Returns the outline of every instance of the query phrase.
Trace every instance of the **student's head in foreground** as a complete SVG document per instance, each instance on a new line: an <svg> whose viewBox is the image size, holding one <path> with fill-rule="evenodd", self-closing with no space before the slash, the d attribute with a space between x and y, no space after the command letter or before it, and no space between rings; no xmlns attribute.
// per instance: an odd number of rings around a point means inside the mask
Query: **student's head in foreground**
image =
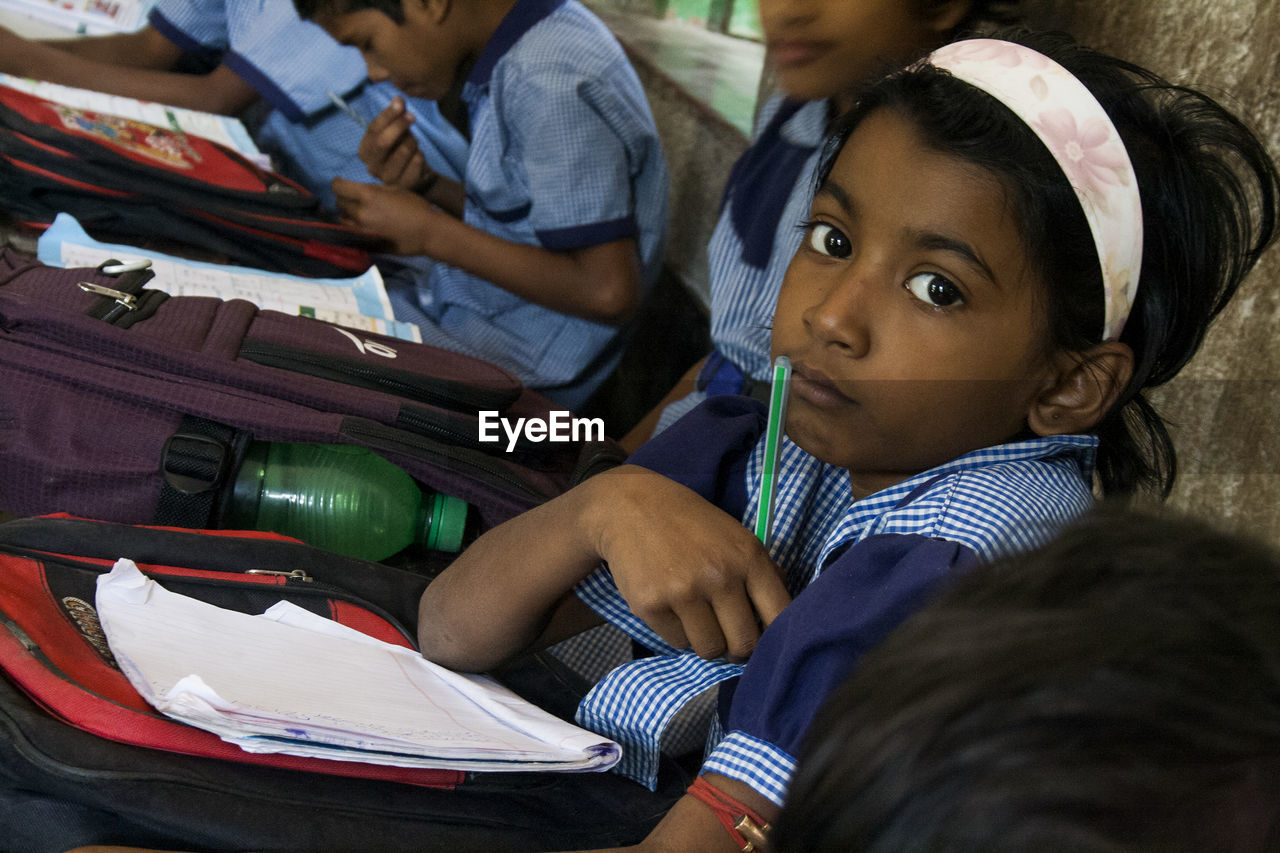
<svg viewBox="0 0 1280 853"><path fill-rule="evenodd" d="M817 718L770 846L774 853L838 851L1263 851L1280 849L1280 562L1276 550L1193 520L1106 507L1079 520L1056 540L1036 552L976 569L870 652Z"/></svg>

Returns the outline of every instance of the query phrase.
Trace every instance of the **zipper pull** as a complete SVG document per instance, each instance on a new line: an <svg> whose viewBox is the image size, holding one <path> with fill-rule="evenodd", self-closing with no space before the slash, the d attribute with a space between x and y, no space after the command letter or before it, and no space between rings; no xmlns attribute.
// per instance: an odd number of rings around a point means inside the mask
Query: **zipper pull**
<svg viewBox="0 0 1280 853"><path fill-rule="evenodd" d="M298 569L290 571L285 571L261 569L250 569L243 573L248 574L282 576L288 579L294 579L309 582L313 580L304 570Z"/></svg>
<svg viewBox="0 0 1280 853"><path fill-rule="evenodd" d="M77 286L83 291L110 298L128 310L134 310L137 306L137 300L135 295L129 293L93 283L84 281L80 281Z"/></svg>

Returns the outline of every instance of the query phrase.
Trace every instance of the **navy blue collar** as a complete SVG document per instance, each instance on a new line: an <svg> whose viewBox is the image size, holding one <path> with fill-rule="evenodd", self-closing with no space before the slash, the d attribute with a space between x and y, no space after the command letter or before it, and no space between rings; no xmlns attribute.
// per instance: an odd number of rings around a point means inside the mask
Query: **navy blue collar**
<svg viewBox="0 0 1280 853"><path fill-rule="evenodd" d="M791 142L784 133L784 124L805 106L806 102L786 99L759 137L732 167L722 205L728 201L730 189L734 195L730 215L734 229L742 245L742 261L757 269L766 269L772 256L777 228L789 198L815 148Z"/></svg>
<svg viewBox="0 0 1280 853"><path fill-rule="evenodd" d="M472 68L466 83L478 87L487 85L496 64L527 31L559 8L566 0L518 0L502 20L484 47Z"/></svg>

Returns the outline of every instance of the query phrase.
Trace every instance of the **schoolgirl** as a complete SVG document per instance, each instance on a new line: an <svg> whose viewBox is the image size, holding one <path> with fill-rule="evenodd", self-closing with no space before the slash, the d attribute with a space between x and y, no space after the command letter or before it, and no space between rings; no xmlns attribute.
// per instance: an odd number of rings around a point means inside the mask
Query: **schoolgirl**
<svg viewBox="0 0 1280 853"><path fill-rule="evenodd" d="M652 785L665 732L689 699L718 687L719 709L700 777L645 842L657 849L729 850L750 840L733 829L738 815L770 820L784 799L799 745L817 708L862 654L932 595L943 580L977 561L1039 544L1103 493L1167 492L1176 470L1169 436L1143 392L1171 378L1193 356L1211 322L1274 235L1280 177L1255 135L1211 99L1121 61L1052 37L1020 33L954 43L872 87L841 122L826 151L811 212L779 296L771 352L791 358L795 372L781 462L775 532L766 549L748 529L761 483L763 409L747 397L714 397L637 452L631 461L484 535L428 588L421 602L420 641L427 657L455 668L482 670L608 619L656 654L615 669L581 701L578 720L624 743L623 772Z"/></svg>

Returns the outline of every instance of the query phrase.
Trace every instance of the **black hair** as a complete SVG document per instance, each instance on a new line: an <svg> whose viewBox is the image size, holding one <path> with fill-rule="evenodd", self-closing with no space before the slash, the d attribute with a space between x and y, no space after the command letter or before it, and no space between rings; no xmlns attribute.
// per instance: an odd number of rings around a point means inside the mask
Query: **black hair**
<svg viewBox="0 0 1280 853"><path fill-rule="evenodd" d="M972 0L968 11L955 27L953 32L960 34L971 32L983 26L1012 24L1018 17L1019 0ZM926 3L935 4L946 0L925 0Z"/></svg>
<svg viewBox="0 0 1280 853"><path fill-rule="evenodd" d="M302 20L313 20L318 17L330 15L340 15L367 9L383 12L397 24L403 24L404 20L402 0L293 0L295 9Z"/></svg>
<svg viewBox="0 0 1280 853"><path fill-rule="evenodd" d="M901 625L831 695L812 725L771 841L775 853L966 851L1277 850L1280 844L1280 629L1280 554L1264 544L1217 530L1206 522L1104 504L1040 550L976 568Z"/></svg>
<svg viewBox="0 0 1280 853"><path fill-rule="evenodd" d="M1221 311L1275 234L1280 196L1280 177L1261 142L1246 125L1205 94L1169 82L1137 66L1075 44L1068 36L1015 29L993 33L992 37L1018 42L1049 56L1077 76L1103 105L1128 149L1138 181L1144 214L1143 267L1134 306L1120 338L1135 354L1134 374L1115 404L1095 428L1100 440L1097 470L1103 494L1130 494L1143 490L1167 497L1177 474L1176 454L1165 423L1142 393L1171 380L1197 351L1213 318ZM999 100L935 67L919 63L875 83L861 93L855 107L833 123L820 166L819 183L826 179L845 140L869 113L886 107L909 119L930 148L975 163L1000 179L1042 280L1047 283L1046 306L1054 346L1080 352L1099 342L1104 314L1100 266L1084 212L1056 162L1037 136Z"/></svg>

